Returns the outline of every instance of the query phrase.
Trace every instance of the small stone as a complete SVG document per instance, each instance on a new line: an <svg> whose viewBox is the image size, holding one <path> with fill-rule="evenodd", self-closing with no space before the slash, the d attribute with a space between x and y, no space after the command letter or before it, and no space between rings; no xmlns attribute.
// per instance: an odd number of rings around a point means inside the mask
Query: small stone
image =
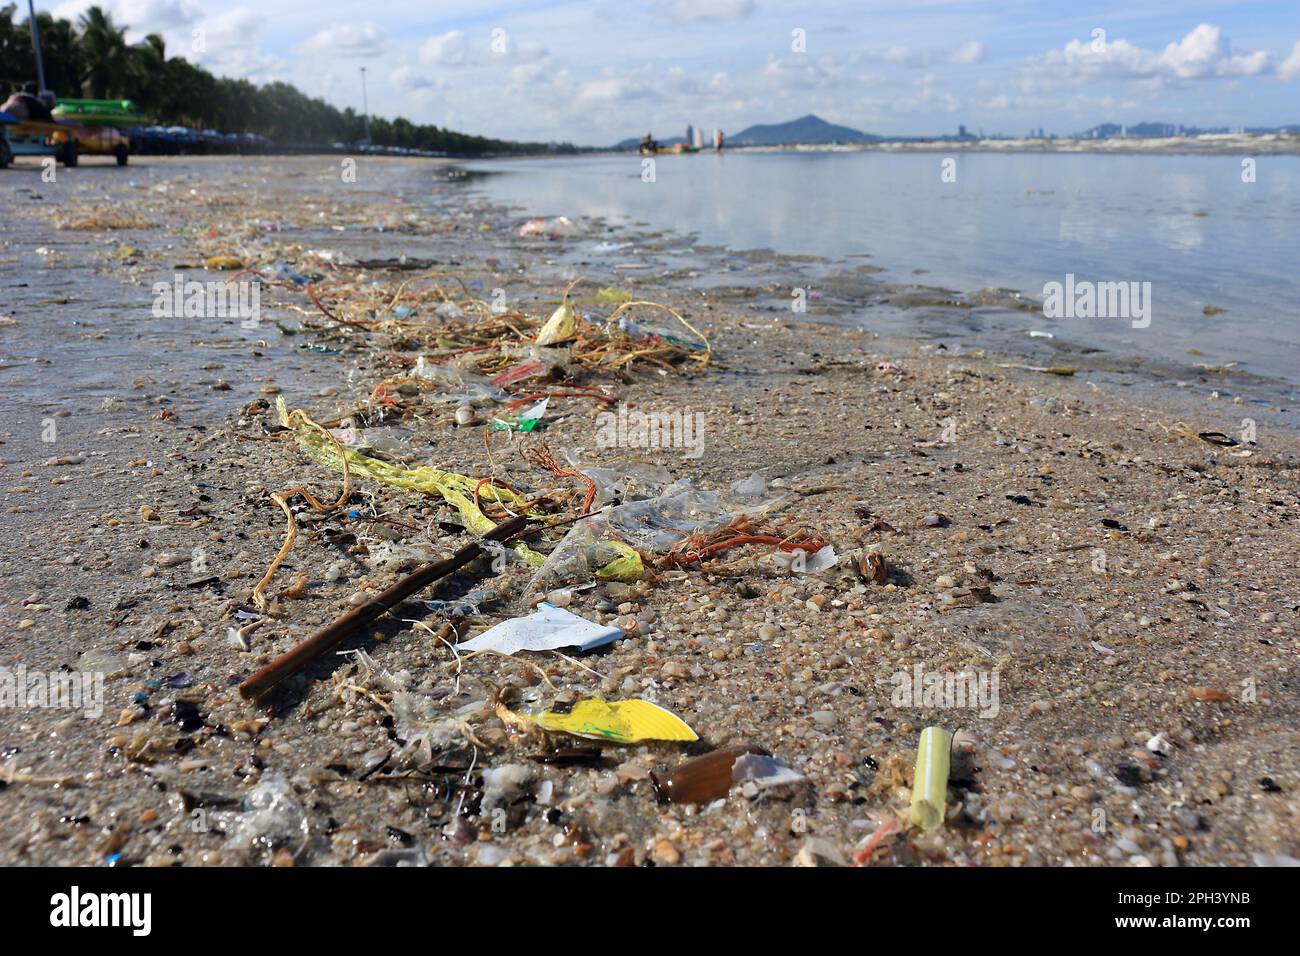
<svg viewBox="0 0 1300 956"><path fill-rule="evenodd" d="M656 864L670 866L675 865L680 861L680 853L672 843L664 838L655 843L651 855Z"/></svg>
<svg viewBox="0 0 1300 956"><path fill-rule="evenodd" d="M1158 733L1147 740L1146 745L1146 749L1152 753L1167 754L1170 752L1171 746L1170 742L1166 739L1163 733Z"/></svg>

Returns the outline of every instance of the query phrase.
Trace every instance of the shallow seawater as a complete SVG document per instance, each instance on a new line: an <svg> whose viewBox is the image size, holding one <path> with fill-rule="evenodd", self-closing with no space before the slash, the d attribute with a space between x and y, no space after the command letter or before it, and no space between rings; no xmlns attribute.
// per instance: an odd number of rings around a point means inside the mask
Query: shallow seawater
<svg viewBox="0 0 1300 956"><path fill-rule="evenodd" d="M1038 309L1018 313L1019 334L1035 329L1133 357L1187 365L1240 363L1241 370L1296 383L1300 374L1300 156L1258 157L1254 182L1244 182L1241 156L1050 154L965 154L955 157L955 181L945 181L942 153L730 153L656 158L654 182L643 182L641 158L633 155L469 163L474 189L535 216L603 217L612 224L677 230L691 241L736 250L771 249L786 255L822 256L838 268L877 267L879 280L949 288L967 293L990 287L1013 289L1041 302L1046 283L1067 281L1150 283L1150 326L1132 308L1127 318L1049 318ZM788 286L814 288L824 268L810 262L788 275Z"/></svg>

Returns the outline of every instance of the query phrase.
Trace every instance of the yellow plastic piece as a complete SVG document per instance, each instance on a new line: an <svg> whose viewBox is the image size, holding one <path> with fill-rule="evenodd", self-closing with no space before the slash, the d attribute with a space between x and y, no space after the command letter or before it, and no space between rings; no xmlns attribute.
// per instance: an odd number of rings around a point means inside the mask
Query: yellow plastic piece
<svg viewBox="0 0 1300 956"><path fill-rule="evenodd" d="M243 263L241 259L231 256L219 256L210 257L206 261L206 267L210 270L229 271L243 269Z"/></svg>
<svg viewBox="0 0 1300 956"><path fill-rule="evenodd" d="M362 454L350 448L343 448L350 474L393 486L440 497L456 508L470 533L479 538L493 530L497 525L473 503L473 492L479 482L474 478L425 466L407 469ZM342 471L342 463L335 445L299 420L303 413L296 411L290 416L282 398L277 398L276 406L282 424L293 429L298 442L313 459L329 468ZM479 495L512 506L522 506L523 498L508 489L484 485ZM514 548L530 566L539 567L546 557L521 543Z"/></svg>
<svg viewBox="0 0 1300 956"><path fill-rule="evenodd" d="M481 538L497 526L474 504L473 494L480 481L470 477L425 466L413 469L402 468L343 447L350 475L364 477L387 485L439 496L456 508L470 533ZM289 414L283 398L279 397L275 402L281 425L292 428L299 443L309 455L319 463L334 470L343 471L336 445L306 423L306 414L298 410ZM630 582L641 580L645 571L640 554L633 549L618 542L603 542L620 555L596 571L597 579ZM526 501L510 489L484 484L479 496L511 507L521 507ZM530 567L540 567L547 557L519 542L513 548Z"/></svg>
<svg viewBox="0 0 1300 956"><path fill-rule="evenodd" d="M695 741L699 736L675 714L644 700L606 701L600 698L589 698L577 702L568 713L545 712L538 714L521 714L545 729L591 739L631 744L647 740L674 741Z"/></svg>
<svg viewBox="0 0 1300 956"><path fill-rule="evenodd" d="M637 582L644 576L645 570L640 553L626 545L615 541L602 541L602 545L619 552L620 556L597 570L594 576L600 580L612 580L626 582Z"/></svg>

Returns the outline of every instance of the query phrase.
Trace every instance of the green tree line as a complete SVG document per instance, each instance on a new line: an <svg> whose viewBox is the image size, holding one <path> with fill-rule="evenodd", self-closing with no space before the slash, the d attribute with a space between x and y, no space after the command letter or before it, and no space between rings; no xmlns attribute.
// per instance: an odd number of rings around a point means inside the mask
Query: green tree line
<svg viewBox="0 0 1300 956"><path fill-rule="evenodd" d="M225 132L259 134L285 144L354 143L364 136L364 117L350 108L341 110L284 82L273 82L260 86L247 80L218 77L178 56L168 56L163 38L155 33L134 44L103 8L92 6L74 22L38 12L37 17L47 87L63 98L131 99L139 110L161 125L179 125ZM391 120L371 116L371 140L374 144L470 155L492 152L536 152L549 148L544 144L514 143L460 133L431 125L419 125L402 118ZM0 6L0 100L37 78L28 20L16 21L17 3Z"/></svg>

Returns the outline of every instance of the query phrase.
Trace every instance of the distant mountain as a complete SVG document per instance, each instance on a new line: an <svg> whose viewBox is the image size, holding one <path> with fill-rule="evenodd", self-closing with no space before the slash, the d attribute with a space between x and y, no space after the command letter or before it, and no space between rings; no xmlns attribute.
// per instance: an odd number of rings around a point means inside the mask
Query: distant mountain
<svg viewBox="0 0 1300 956"><path fill-rule="evenodd" d="M768 146L802 144L809 145L857 143L879 141L880 137L850 128L830 123L812 114L792 121L768 125L753 125L738 133L726 137L726 144L737 146Z"/></svg>

